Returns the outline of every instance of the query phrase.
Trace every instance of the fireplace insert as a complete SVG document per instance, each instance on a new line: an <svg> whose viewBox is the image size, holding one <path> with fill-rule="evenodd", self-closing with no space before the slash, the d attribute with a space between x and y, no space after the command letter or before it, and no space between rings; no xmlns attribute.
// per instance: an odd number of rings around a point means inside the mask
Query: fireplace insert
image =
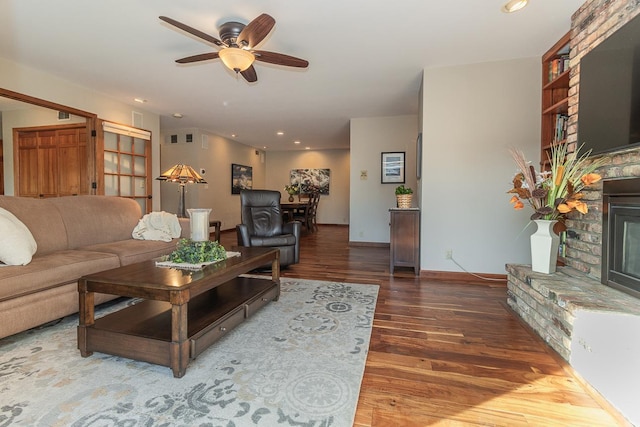
<svg viewBox="0 0 640 427"><path fill-rule="evenodd" d="M601 282L605 284L634 296L640 298L640 178L605 181L603 185L603 214L602 267Z"/></svg>

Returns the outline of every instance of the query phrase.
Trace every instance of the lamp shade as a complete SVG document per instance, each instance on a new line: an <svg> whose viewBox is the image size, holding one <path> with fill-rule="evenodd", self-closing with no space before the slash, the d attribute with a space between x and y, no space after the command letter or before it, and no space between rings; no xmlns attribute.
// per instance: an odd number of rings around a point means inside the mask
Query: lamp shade
<svg viewBox="0 0 640 427"><path fill-rule="evenodd" d="M190 166L182 164L178 164L173 166L169 169L156 178L158 180L174 182L185 183L202 183L207 184L206 180L200 175Z"/></svg>
<svg viewBox="0 0 640 427"><path fill-rule="evenodd" d="M180 194L179 198L178 211L177 215L182 218L186 218L185 205L185 188L187 183L199 183L205 184L208 182L190 166L182 164L176 164L156 178L157 180L175 182L179 184Z"/></svg>
<svg viewBox="0 0 640 427"><path fill-rule="evenodd" d="M228 68L237 72L244 71L251 66L255 59L255 57L250 51L239 48L231 47L223 49L219 52L219 56L222 61Z"/></svg>

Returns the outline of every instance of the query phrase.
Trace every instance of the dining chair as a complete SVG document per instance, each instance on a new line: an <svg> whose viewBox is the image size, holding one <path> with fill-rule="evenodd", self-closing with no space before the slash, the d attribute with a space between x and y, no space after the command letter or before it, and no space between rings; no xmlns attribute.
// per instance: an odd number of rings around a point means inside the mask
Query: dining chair
<svg viewBox="0 0 640 427"><path fill-rule="evenodd" d="M317 207L320 195L317 191L313 193L309 193L308 201L303 209L300 209L298 212L294 213L293 219L301 222L307 231L312 232L317 230L316 215Z"/></svg>

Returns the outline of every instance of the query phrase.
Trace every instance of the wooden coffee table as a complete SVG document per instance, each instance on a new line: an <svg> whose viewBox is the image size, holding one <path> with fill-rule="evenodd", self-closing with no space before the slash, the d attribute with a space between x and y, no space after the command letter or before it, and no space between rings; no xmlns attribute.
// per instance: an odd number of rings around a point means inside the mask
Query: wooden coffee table
<svg viewBox="0 0 640 427"><path fill-rule="evenodd" d="M240 257L232 257L196 271L157 267L152 260L129 265L83 277L79 282L79 306L78 347L83 357L89 357L94 351L116 355L170 367L175 377L182 377L185 373L188 363L208 347L267 303L278 299L280 294L279 259L279 249L242 247L230 249L241 253ZM95 320L94 292L144 299L140 302ZM272 266L272 279L238 277L270 262Z"/></svg>

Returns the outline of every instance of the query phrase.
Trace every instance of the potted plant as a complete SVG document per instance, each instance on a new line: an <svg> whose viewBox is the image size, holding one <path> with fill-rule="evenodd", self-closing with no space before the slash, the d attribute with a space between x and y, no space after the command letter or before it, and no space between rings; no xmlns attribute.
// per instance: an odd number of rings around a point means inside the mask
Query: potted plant
<svg viewBox="0 0 640 427"><path fill-rule="evenodd" d="M397 200L397 207L402 209L406 209L411 208L413 192L411 188L401 185L395 188L395 192Z"/></svg>
<svg viewBox="0 0 640 427"><path fill-rule="evenodd" d="M589 159L590 151L583 155L579 154L580 147L573 153L568 153L566 144L552 146L549 161L549 170L538 172L526 159L522 152L514 149L510 151L518 170L512 181L514 187L506 193L513 194L510 201L515 210L522 210L527 202L534 211L530 218L537 226L537 231L531 237L532 270L541 273L553 273L556 269L559 239L554 227L559 221L561 230L565 228L564 221L567 215L575 211L585 215L589 210L582 191L600 180L601 176L594 171L603 164L603 159Z"/></svg>

